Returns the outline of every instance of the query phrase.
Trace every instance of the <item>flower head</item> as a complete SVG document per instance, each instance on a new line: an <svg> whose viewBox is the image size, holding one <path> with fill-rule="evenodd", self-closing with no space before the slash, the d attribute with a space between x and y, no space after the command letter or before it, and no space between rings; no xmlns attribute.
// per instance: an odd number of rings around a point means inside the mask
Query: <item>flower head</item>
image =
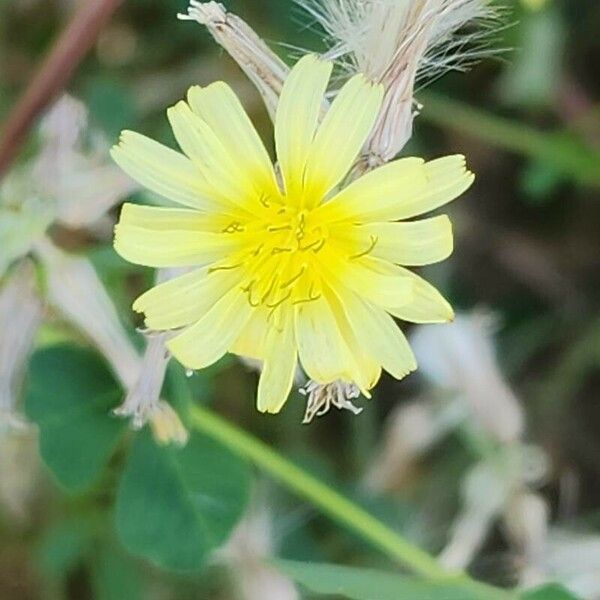
<svg viewBox="0 0 600 600"><path fill-rule="evenodd" d="M116 230L115 249L130 262L154 267L197 266L192 272L152 288L135 301L134 309L144 313L147 327L154 330L184 329L166 343L173 356L191 370L209 366L229 351L264 361L258 389L258 410L278 413L290 392L298 360L311 380L324 385L338 380L356 384L365 395L376 384L383 369L400 379L417 367L410 347L391 316L414 322L444 322L453 318L452 308L434 288L401 265L416 266L441 261L452 252L451 222L444 216L403 223L396 222L430 211L457 197L470 186L474 176L466 170L463 156L450 156L427 163L415 157L394 161L343 187L344 182L378 116L384 90L358 74L344 86L321 121L323 98L333 65L310 54L299 61L285 81L276 114L275 139L282 182L278 182L267 153L234 93L223 82L189 89L188 98L167 111L174 132L184 156L136 133L124 132L112 156L122 168L148 188L188 208L162 208L125 204Z"/></svg>

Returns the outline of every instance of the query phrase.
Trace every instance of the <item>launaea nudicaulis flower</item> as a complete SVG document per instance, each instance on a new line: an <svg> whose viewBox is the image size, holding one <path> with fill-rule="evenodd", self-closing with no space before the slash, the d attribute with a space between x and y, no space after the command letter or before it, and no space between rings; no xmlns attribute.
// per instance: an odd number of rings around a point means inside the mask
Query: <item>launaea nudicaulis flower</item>
<svg viewBox="0 0 600 600"><path fill-rule="evenodd" d="M451 224L446 216L399 223L445 204L465 191L473 181L462 156L450 156L429 162L416 158L400 158L343 187L343 183L377 119L384 89L358 74L347 82L319 123L332 64L309 54L297 63L285 81L276 114L275 141L282 182L280 186L265 148L234 93L224 82L189 89L187 98L167 111L171 125L184 156L136 133L125 131L112 153L117 163L144 186L188 208L148 207L125 203L116 229L115 248L128 261L152 267L198 266L192 272L152 288L135 301L134 310L144 313L147 327L153 330L183 330L166 342L169 350L186 368L199 369L210 365L229 352L263 360L257 403L259 411L277 413L290 393L298 360L311 380L324 384L339 380L355 384L367 397L384 369L398 379L417 368L413 352L391 316L414 322L443 322L453 319L453 309L435 288L403 266L420 266L445 259L452 251Z"/></svg>

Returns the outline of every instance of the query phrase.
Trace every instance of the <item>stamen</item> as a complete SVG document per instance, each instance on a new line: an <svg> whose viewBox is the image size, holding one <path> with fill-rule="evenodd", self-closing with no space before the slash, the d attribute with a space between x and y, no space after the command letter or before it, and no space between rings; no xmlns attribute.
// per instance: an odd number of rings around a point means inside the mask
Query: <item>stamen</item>
<svg viewBox="0 0 600 600"><path fill-rule="evenodd" d="M313 242L307 246L303 247L299 244L299 250L304 252L309 250L312 249L314 253L318 253L323 247L325 243L325 239L321 238L320 240L315 240L317 241Z"/></svg>
<svg viewBox="0 0 600 600"><path fill-rule="evenodd" d="M274 304L267 304L265 305L269 308L275 309L291 297L291 291L289 291L288 294Z"/></svg>
<svg viewBox="0 0 600 600"><path fill-rule="evenodd" d="M252 280L247 286L242 286L241 289L243 292L248 294L248 301L251 307L255 308L259 306L260 306L260 302L253 302L252 299L252 291L254 286L256 282L256 280Z"/></svg>
<svg viewBox="0 0 600 600"><path fill-rule="evenodd" d="M264 195L266 194L261 194L261 195L258 199L261 204L266 208L270 208L270 204L267 201L268 196Z"/></svg>
<svg viewBox="0 0 600 600"><path fill-rule="evenodd" d="M317 295L313 295L314 293L314 283L313 281L310 285L309 290L309 297L304 299L297 300L293 302L294 305L311 302L315 301L321 298L322 297L322 293L320 291Z"/></svg>
<svg viewBox="0 0 600 600"><path fill-rule="evenodd" d="M222 233L229 233L231 234L245 231L245 229L241 224L240 222L236 221L235 221L230 224L224 229L223 228Z"/></svg>
<svg viewBox="0 0 600 600"><path fill-rule="evenodd" d="M264 247L265 244L264 243L260 245L252 252L252 256L256 257L261 252Z"/></svg>
<svg viewBox="0 0 600 600"><path fill-rule="evenodd" d="M286 225L282 226L269 226L266 231L273 232L284 231L288 230L292 230L292 229L291 225Z"/></svg>
<svg viewBox="0 0 600 600"><path fill-rule="evenodd" d="M293 252L293 249L291 248L274 247L270 253L274 255L287 252Z"/></svg>
<svg viewBox="0 0 600 600"><path fill-rule="evenodd" d="M317 296L293 301L293 304L296 305L313 302L321 298L322 294L321 293L317 295Z"/></svg>
<svg viewBox="0 0 600 600"><path fill-rule="evenodd" d="M370 236L371 242L371 243L368 249L363 252L360 253L349 257L350 260L358 259L371 253L375 247L378 241L378 236L372 235Z"/></svg>
<svg viewBox="0 0 600 600"><path fill-rule="evenodd" d="M281 284L280 288L283 289L291 285L295 282L302 277L306 270L306 265L302 265L302 266L297 274L293 277L284 283Z"/></svg>
<svg viewBox="0 0 600 600"><path fill-rule="evenodd" d="M212 267L209 268L208 271L209 274L217 271L228 270L232 270L240 267L244 264L241 262L233 265L228 265Z"/></svg>
<svg viewBox="0 0 600 600"><path fill-rule="evenodd" d="M296 236L298 240L302 239L305 235L305 217L304 213L301 213L299 218L299 222L296 231Z"/></svg>
<svg viewBox="0 0 600 600"><path fill-rule="evenodd" d="M272 278L268 288L261 298L261 303L265 303L267 298L272 292L275 286L278 276L276 273Z"/></svg>

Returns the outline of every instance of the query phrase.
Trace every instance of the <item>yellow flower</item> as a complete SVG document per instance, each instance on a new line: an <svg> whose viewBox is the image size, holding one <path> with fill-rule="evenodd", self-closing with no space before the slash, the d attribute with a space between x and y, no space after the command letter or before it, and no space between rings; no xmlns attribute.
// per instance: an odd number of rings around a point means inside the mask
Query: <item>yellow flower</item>
<svg viewBox="0 0 600 600"><path fill-rule="evenodd" d="M117 164L146 187L187 208L162 208L125 204L116 231L115 250L128 261L152 267L197 266L195 270L149 290L134 302L134 309L145 314L146 325L153 330L183 330L166 343L170 351L187 368L200 370L230 352L264 361L258 389L258 410L278 413L291 390L298 359L310 379L324 385L338 380L356 384L365 395L378 381L382 368L398 379L417 368L412 350L391 316L417 323L445 322L454 318L450 304L429 284L400 265L419 266L443 260L452 252L452 228L446 215L403 223L396 222L434 209L459 196L473 181L462 156L450 156L427 163L417 157L393 161L340 189L378 116L384 90L357 74L341 90L321 121L325 92L333 65L310 55L298 61L285 82L276 114L275 141L282 181L280 185L265 148L234 93L223 82L189 89L188 98L168 110L168 117L184 156L136 133L126 131L112 152Z"/></svg>

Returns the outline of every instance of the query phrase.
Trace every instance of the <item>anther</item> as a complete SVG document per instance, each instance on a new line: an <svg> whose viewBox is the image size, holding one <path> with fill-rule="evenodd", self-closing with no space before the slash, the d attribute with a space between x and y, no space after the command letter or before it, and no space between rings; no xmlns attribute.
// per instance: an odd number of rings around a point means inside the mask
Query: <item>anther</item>
<svg viewBox="0 0 600 600"><path fill-rule="evenodd" d="M245 230L238 221L235 221L230 224L224 229L223 228L222 233L231 233L231 234L245 231Z"/></svg>
<svg viewBox="0 0 600 600"><path fill-rule="evenodd" d="M281 284L280 288L283 289L291 285L295 282L302 277L306 270L306 265L303 265L300 269L298 273L293 277L287 281Z"/></svg>
<svg viewBox="0 0 600 600"><path fill-rule="evenodd" d="M294 301L293 302L294 306L295 305L306 303L313 302L320 299L322 296L321 292L315 296L311 296L311 297Z"/></svg>
<svg viewBox="0 0 600 600"><path fill-rule="evenodd" d="M325 239L321 238L320 240L317 240L308 245L304 247L303 248L300 244L299 246L299 250L304 252L312 249L314 253L318 253L323 247L325 243Z"/></svg>
<svg viewBox="0 0 600 600"><path fill-rule="evenodd" d="M246 286L242 286L241 289L244 293L247 293L248 297L248 301L251 307L256 308L256 307L260 306L260 302L253 302L252 299L252 290L256 281L257 280L253 280Z"/></svg>
<svg viewBox="0 0 600 600"><path fill-rule="evenodd" d="M289 291L288 294L281 299L275 303L271 304L267 304L265 305L269 308L274 309L281 305L282 304L291 297L291 291Z"/></svg>
<svg viewBox="0 0 600 600"><path fill-rule="evenodd" d="M304 213L301 213L299 218L299 222L297 227L296 230L296 236L298 240L302 239L305 235L305 217Z"/></svg>
<svg viewBox="0 0 600 600"><path fill-rule="evenodd" d="M273 232L290 230L293 228L289 225L286 225L282 226L269 226L266 231Z"/></svg>
<svg viewBox="0 0 600 600"><path fill-rule="evenodd" d="M292 303L295 304L299 304L311 302L315 301L321 298L322 297L322 293L317 293L319 294L314 295L314 282L310 283L308 298L297 300Z"/></svg>
<svg viewBox="0 0 600 600"><path fill-rule="evenodd" d="M260 301L265 304L266 300L272 292L275 286L278 276L276 273L272 278L268 288L263 295Z"/></svg>
<svg viewBox="0 0 600 600"><path fill-rule="evenodd" d="M244 263L236 263L238 264L231 265L227 265L214 267L210 267L208 270L209 274L217 271L226 270L232 270L240 267Z"/></svg>
<svg viewBox="0 0 600 600"><path fill-rule="evenodd" d="M350 260L358 259L371 253L375 247L378 241L378 237L374 235L370 235L371 242L369 248L363 252L360 253L349 257Z"/></svg>

